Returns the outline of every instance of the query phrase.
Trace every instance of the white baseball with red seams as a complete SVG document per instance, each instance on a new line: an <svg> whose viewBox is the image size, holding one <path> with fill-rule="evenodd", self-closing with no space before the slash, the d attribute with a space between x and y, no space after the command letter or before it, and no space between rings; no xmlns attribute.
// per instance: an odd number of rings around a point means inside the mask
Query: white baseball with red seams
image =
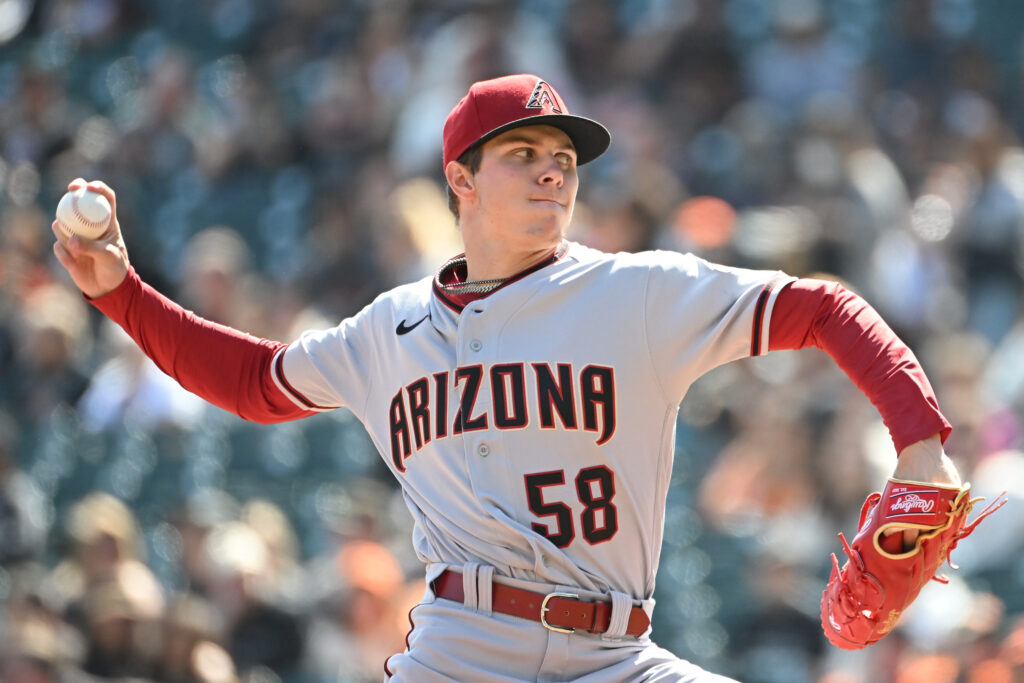
<svg viewBox="0 0 1024 683"><path fill-rule="evenodd" d="M61 199L56 210L56 218L61 229L68 239L75 233L87 239L98 239L106 232L109 226L112 214L112 208L106 197L83 187L65 194Z"/></svg>

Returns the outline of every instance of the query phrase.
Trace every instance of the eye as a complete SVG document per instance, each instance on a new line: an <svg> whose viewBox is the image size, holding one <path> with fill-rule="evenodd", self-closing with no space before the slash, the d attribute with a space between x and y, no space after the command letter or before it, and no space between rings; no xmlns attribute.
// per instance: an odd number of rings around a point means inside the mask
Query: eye
<svg viewBox="0 0 1024 683"><path fill-rule="evenodd" d="M535 154L533 149L528 147L524 147L522 148L518 148L513 151L513 155L519 157L523 159L530 159L534 158Z"/></svg>
<svg viewBox="0 0 1024 683"><path fill-rule="evenodd" d="M570 168L574 165L575 161L572 155L566 153L562 153L557 155L556 156L559 164L564 168Z"/></svg>

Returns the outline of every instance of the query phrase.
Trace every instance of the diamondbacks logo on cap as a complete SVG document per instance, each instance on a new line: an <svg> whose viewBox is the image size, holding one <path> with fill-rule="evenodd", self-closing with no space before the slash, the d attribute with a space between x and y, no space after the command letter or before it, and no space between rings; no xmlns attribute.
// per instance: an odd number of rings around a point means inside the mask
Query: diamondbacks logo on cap
<svg viewBox="0 0 1024 683"><path fill-rule="evenodd" d="M549 86L545 81L539 79L525 107L527 108L546 109L550 108L555 113L562 113L558 106Z"/></svg>

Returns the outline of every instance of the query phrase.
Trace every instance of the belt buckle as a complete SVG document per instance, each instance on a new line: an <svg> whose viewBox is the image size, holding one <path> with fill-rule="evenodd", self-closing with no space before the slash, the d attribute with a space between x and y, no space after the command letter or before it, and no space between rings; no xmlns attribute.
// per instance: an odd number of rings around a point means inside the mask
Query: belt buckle
<svg viewBox="0 0 1024 683"><path fill-rule="evenodd" d="M540 622L546 628L552 631L562 633L573 633L576 629L556 626L549 623L546 618L546 614L550 609L548 602L555 597L579 600L579 595L570 593L558 592L551 592L545 596L541 604L540 613Z"/></svg>

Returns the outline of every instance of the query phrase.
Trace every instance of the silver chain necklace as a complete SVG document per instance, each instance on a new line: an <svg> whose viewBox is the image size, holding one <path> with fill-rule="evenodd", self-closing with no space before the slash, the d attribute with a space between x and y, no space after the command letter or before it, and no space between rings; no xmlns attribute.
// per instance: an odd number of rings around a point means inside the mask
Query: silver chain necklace
<svg viewBox="0 0 1024 683"><path fill-rule="evenodd" d="M445 291L455 293L486 293L492 291L505 282L510 278L496 278L492 279L456 283L440 284L441 288ZM454 260L449 263L449 268L453 270L460 268L466 264L466 259L463 257Z"/></svg>

